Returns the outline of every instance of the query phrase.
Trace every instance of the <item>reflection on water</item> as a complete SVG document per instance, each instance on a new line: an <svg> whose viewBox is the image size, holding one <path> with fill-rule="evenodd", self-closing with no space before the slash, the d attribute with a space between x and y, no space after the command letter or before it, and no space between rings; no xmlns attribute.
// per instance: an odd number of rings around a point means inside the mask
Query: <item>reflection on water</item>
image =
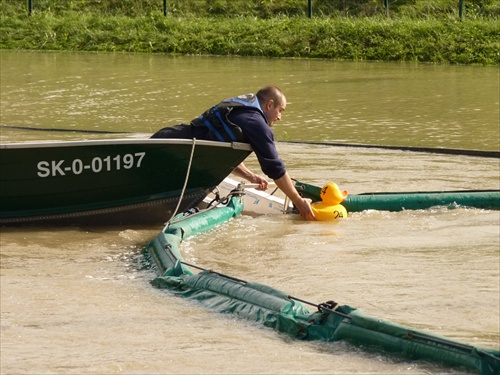
<svg viewBox="0 0 500 375"><path fill-rule="evenodd" d="M214 101L274 81L288 93L290 103L283 121L276 127L277 138L294 140L330 140L360 143L498 149L498 85L492 90L498 72L488 68L398 64L375 64L285 60L56 53L1 52L2 124L95 130L146 133L168 124L189 120ZM0 229L1 282L1 329L0 372L8 374L72 373L115 374L270 374L397 374L458 374L464 371L362 350L345 343L303 343L230 316L217 314L151 287L152 271L143 269L139 250L162 229L158 226L143 228L62 228ZM181 249L187 261L250 281L260 282L317 303L332 299L359 308L369 314L474 344L498 348L500 337L500 212L473 209L436 207L430 210L394 212L371 211L350 214L347 219L335 222L304 222L295 216L281 215L251 217L243 215L210 233L186 240ZM293 178L320 186L332 180L351 194L386 191L500 189L499 159L355 148L333 147L279 143L279 150ZM24 141L38 139L94 139L115 136L98 134L34 132L2 128L1 141ZM257 162L253 155L245 164L256 170Z"/></svg>

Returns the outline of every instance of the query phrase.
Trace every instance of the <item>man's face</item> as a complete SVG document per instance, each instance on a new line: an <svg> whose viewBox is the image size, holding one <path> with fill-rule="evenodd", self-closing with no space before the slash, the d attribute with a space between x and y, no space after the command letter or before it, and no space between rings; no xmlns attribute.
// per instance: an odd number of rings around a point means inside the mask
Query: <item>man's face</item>
<svg viewBox="0 0 500 375"><path fill-rule="evenodd" d="M283 96L281 103L277 103L273 100L272 99L267 102L264 107L264 114L265 114L269 124L272 127L276 121L281 120L282 113L286 108L286 100Z"/></svg>

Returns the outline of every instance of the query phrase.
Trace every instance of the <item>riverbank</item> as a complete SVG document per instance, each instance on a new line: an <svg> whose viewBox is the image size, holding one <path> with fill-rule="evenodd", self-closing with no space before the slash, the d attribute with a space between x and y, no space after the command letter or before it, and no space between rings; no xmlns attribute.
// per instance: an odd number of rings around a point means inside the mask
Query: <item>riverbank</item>
<svg viewBox="0 0 500 375"><path fill-rule="evenodd" d="M344 17L327 18L281 17L262 19L251 17L228 18L200 17L170 17L158 12L142 16L107 15L67 11L63 13L37 12L32 15L5 12L2 16L0 49L130 52L178 54L255 56L289 58L322 58L340 60L369 61L398 61L461 64L500 65L500 25L493 19L456 20L427 18L423 19L375 17L352 18Z"/></svg>

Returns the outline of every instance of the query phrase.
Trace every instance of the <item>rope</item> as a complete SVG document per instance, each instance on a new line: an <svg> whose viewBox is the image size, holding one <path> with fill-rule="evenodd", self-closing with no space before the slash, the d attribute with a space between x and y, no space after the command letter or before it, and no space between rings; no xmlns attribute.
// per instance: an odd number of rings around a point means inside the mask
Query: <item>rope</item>
<svg viewBox="0 0 500 375"><path fill-rule="evenodd" d="M461 350L465 352L470 352L475 348L469 345L453 342L445 339L433 337L421 333L417 333L412 331L407 331L407 338L411 340L414 339L427 340L427 341ZM336 311L338 304L332 301L328 301L324 303L317 304L289 295L287 298L313 306L317 307L318 311L337 315L341 316L345 318L352 319L352 317L346 314ZM500 358L493 355L482 350L477 350L478 354L500 362Z"/></svg>
<svg viewBox="0 0 500 375"><path fill-rule="evenodd" d="M201 267L182 261L180 261L180 263L193 268L210 273L231 280L244 284L247 284L248 282L244 280L234 277L221 273L211 270Z"/></svg>
<svg viewBox="0 0 500 375"><path fill-rule="evenodd" d="M332 314L338 315L348 319L352 319L352 317L347 314L342 313L335 310L338 306L337 302L329 301L324 303L318 304L310 302L290 295L287 296L288 299L293 300L310 305L315 307L321 312L326 312Z"/></svg>
<svg viewBox="0 0 500 375"><path fill-rule="evenodd" d="M183 188L182 189L181 194L179 198L177 206L174 211L171 217L167 222L163 230L164 232L168 226L169 226L171 218L175 217L182 201L184 196L187 185L189 179L192 163L193 158L196 144L196 138L193 138L193 141L191 153L187 170Z"/></svg>
<svg viewBox="0 0 500 375"><path fill-rule="evenodd" d="M443 338L439 338L431 337L425 334L418 333L411 331L407 331L407 339L416 339L427 340L427 341L447 346L470 353L475 348L470 345L458 343L447 340ZM500 362L500 358L496 357L496 356L481 350L476 349L479 354L485 356L498 362Z"/></svg>

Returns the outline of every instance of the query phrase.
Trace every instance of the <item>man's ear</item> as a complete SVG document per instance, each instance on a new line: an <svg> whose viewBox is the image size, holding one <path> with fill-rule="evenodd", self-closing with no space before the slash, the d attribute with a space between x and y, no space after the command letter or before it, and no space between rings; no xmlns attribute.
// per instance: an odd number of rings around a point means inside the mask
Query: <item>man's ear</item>
<svg viewBox="0 0 500 375"><path fill-rule="evenodd" d="M267 110L268 110L274 107L274 101L275 100L271 99L266 103L266 106L265 106Z"/></svg>

